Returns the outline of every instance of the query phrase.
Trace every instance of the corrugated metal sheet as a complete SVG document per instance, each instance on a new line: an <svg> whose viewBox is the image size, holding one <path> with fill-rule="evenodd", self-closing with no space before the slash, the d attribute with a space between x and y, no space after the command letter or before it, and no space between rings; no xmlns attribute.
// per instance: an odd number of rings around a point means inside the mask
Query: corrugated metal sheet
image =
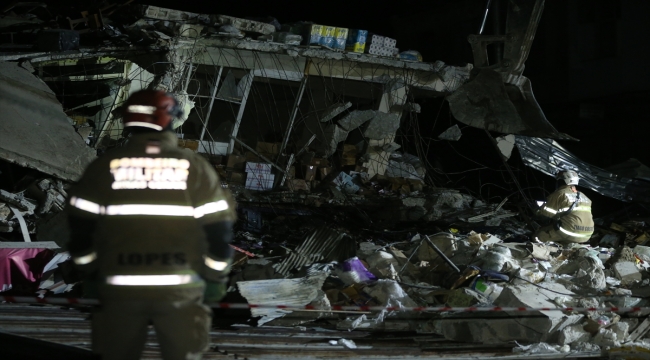
<svg viewBox="0 0 650 360"><path fill-rule="evenodd" d="M532 137L516 136L515 142L523 161L526 165L551 176L564 169L576 170L579 174L580 180L579 186L591 189L603 195L627 202L631 201L650 202L650 182L628 178L613 173L592 165L581 160L569 152L554 140Z"/></svg>
<svg viewBox="0 0 650 360"><path fill-rule="evenodd" d="M295 269L321 261L337 246L345 234L333 229L326 227L320 227L309 234L302 244L292 253L280 263L273 265L276 271L286 277L289 276L291 270Z"/></svg>

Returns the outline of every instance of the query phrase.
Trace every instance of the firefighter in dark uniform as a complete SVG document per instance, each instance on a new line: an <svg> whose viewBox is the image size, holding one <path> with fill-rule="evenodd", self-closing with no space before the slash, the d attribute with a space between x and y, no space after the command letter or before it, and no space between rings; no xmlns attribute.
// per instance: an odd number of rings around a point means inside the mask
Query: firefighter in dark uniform
<svg viewBox="0 0 650 360"><path fill-rule="evenodd" d="M123 124L132 133L124 146L109 151L89 165L79 183L71 190L67 208L72 234L68 248L74 262L81 272L93 277L97 283L101 307L92 317L92 349L104 359L139 359L145 344L149 324L153 325L164 359L199 359L208 347L211 311L204 303L219 301L225 294L225 284L233 253L229 243L232 238L232 225L235 220L234 204L222 188L217 174L207 161L191 151L177 147L177 137L171 130L172 117L180 115L179 105L172 96L160 91L144 90L133 94L124 105Z"/></svg>
<svg viewBox="0 0 650 360"><path fill-rule="evenodd" d="M549 196L546 201L537 212L537 216L542 219L548 219L550 224L542 227L535 232L532 238L544 242L557 242L566 245L573 243L584 243L589 240L594 231L594 223L591 211L592 202L586 195L578 191L575 186L579 184L579 176L575 171L569 170L560 171L555 178L565 183Z"/></svg>

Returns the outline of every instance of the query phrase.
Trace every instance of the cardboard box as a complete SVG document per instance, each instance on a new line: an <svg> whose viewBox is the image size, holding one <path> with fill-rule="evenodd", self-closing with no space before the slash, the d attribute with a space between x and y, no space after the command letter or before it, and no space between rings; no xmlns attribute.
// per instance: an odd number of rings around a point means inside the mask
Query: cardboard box
<svg viewBox="0 0 650 360"><path fill-rule="evenodd" d="M199 141L198 140L194 140L178 139L178 145L179 147L189 149L197 153L199 145Z"/></svg>
<svg viewBox="0 0 650 360"><path fill-rule="evenodd" d="M288 186L291 191L299 191L301 190L309 192L310 191L310 187L307 182L303 179L292 179L287 182Z"/></svg>
<svg viewBox="0 0 650 360"><path fill-rule="evenodd" d="M319 178L320 180L324 180L332 171L332 167L320 167L322 168L318 168Z"/></svg>
<svg viewBox="0 0 650 360"><path fill-rule="evenodd" d="M360 53L364 53L366 44L355 43L351 45L346 45L346 51L351 52Z"/></svg>
<svg viewBox="0 0 650 360"><path fill-rule="evenodd" d="M359 29L350 29L346 43L346 50L352 52L363 53L365 48L368 35L368 31Z"/></svg>
<svg viewBox="0 0 650 360"><path fill-rule="evenodd" d="M232 170L241 171L243 172L245 168L246 158L246 157L242 155L238 155L232 154L228 157L228 160L226 165L226 169Z"/></svg>
<svg viewBox="0 0 650 360"><path fill-rule="evenodd" d="M315 165L306 165L302 166L302 178L307 181L311 181L315 180L315 178L317 170L317 166Z"/></svg>
<svg viewBox="0 0 650 360"><path fill-rule="evenodd" d="M314 158L310 161L309 165L313 165L317 167L329 166L329 162L327 159L321 158Z"/></svg>
<svg viewBox="0 0 650 360"><path fill-rule="evenodd" d="M305 41L306 45L316 45L320 43L321 37L321 33L323 30L323 25L312 24L311 25L307 25L304 27L305 33Z"/></svg>
<svg viewBox="0 0 650 360"><path fill-rule="evenodd" d="M329 26L323 26L321 32L321 37L319 43L319 44L327 47L334 48L334 42L335 44L334 35L336 28L337 27Z"/></svg>
<svg viewBox="0 0 650 360"><path fill-rule="evenodd" d="M249 151L245 153L245 161L250 162L262 162L263 160L258 156L254 153Z"/></svg>
<svg viewBox="0 0 650 360"><path fill-rule="evenodd" d="M343 147L343 152L341 158L341 165L345 166L350 165L354 165L356 164L357 156L357 147L354 145L350 145L344 144Z"/></svg>
<svg viewBox="0 0 650 360"><path fill-rule="evenodd" d="M257 162L246 162L245 171L246 173L263 174L270 174L272 168L271 164L267 163Z"/></svg>
<svg viewBox="0 0 650 360"><path fill-rule="evenodd" d="M246 176L247 174L243 172L233 171L229 171L228 170L226 179L229 184L231 184L244 185L246 181Z"/></svg>
<svg viewBox="0 0 650 360"><path fill-rule="evenodd" d="M281 143L258 142L256 146L256 150L259 154L268 158L271 160L276 157L279 153Z"/></svg>
<svg viewBox="0 0 650 360"><path fill-rule="evenodd" d="M334 44L333 48L341 50L345 50L349 31L347 28L335 28L334 35Z"/></svg>
<svg viewBox="0 0 650 360"><path fill-rule="evenodd" d="M245 184L246 189L255 190L272 190L275 176L274 174L259 174L249 173L246 178L246 186Z"/></svg>

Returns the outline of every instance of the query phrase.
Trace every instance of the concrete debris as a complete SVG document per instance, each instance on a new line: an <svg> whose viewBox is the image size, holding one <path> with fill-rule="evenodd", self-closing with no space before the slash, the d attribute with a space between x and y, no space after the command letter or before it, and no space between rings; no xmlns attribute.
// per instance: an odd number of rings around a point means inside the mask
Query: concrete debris
<svg viewBox="0 0 650 360"><path fill-rule="evenodd" d="M452 126L439 135L438 138L442 140L455 141L461 140L460 139L462 135L461 131L457 124Z"/></svg>
<svg viewBox="0 0 650 360"><path fill-rule="evenodd" d="M319 118L321 122L325 122L329 121L343 112L352 106L352 102L348 102L344 104L334 104L329 107L320 114ZM343 127L340 121L339 123L346 131L350 131L351 129Z"/></svg>
<svg viewBox="0 0 650 360"><path fill-rule="evenodd" d="M496 138L497 144L497 146L503 157L507 160L509 159L512 153L512 151L515 145L515 136L511 134L509 135L503 136Z"/></svg>
<svg viewBox="0 0 650 360"><path fill-rule="evenodd" d="M335 153L339 143L345 141L348 136L348 132L341 127L334 124L330 124L323 129L325 140L323 151L323 153L328 157Z"/></svg>
<svg viewBox="0 0 650 360"><path fill-rule="evenodd" d="M422 180L418 174L414 166L408 163L404 162L400 162L392 160L388 160L388 166L386 169L385 175L389 177L396 178L407 178L419 180Z"/></svg>
<svg viewBox="0 0 650 360"><path fill-rule="evenodd" d="M0 159L42 172L63 180L73 181L78 179L87 165L95 158L95 154L75 131L54 92L40 79L15 63L9 62L0 62L0 108L13 114L0 122ZM23 119L32 119L24 122Z"/></svg>
<svg viewBox="0 0 650 360"><path fill-rule="evenodd" d="M371 119L376 115L376 112L372 110L356 110L351 112L339 121L338 123L344 130L348 131L352 131Z"/></svg>
<svg viewBox="0 0 650 360"><path fill-rule="evenodd" d="M567 274L571 276L570 280L564 282L565 285L574 284L579 288L589 288L597 290L602 290L606 288L606 282L605 275L601 267L601 261L588 256L582 256L574 259L564 264L557 269L555 273L559 275Z"/></svg>
<svg viewBox="0 0 650 360"><path fill-rule="evenodd" d="M558 340L558 344L563 345L568 345L579 342L588 342L591 338L591 334L587 332L583 329L583 325L579 324L567 326L560 332Z"/></svg>
<svg viewBox="0 0 650 360"><path fill-rule="evenodd" d="M624 261L618 262L613 266L615 272L618 279L620 279L623 285L628 285L642 280L642 276L634 263L630 261Z"/></svg>
<svg viewBox="0 0 650 360"><path fill-rule="evenodd" d="M393 114L389 114L380 112L376 112L373 118L369 121L367 126L363 133L364 137L375 140L381 140L386 138L395 134L399 127L400 123L400 119L399 115Z"/></svg>

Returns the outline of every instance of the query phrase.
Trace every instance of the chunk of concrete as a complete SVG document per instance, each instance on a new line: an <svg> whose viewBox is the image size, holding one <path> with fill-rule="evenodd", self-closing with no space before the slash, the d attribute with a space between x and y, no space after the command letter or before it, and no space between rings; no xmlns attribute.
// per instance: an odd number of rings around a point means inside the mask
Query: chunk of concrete
<svg viewBox="0 0 650 360"><path fill-rule="evenodd" d="M367 172L370 178L376 175L384 175L386 171L388 164L389 153L385 151L376 151L372 150L362 156L362 166L367 169Z"/></svg>
<svg viewBox="0 0 650 360"><path fill-rule="evenodd" d="M338 122L338 123L343 129L347 131L351 131L357 128L374 117L377 111L371 110L357 110L351 112Z"/></svg>
<svg viewBox="0 0 650 360"><path fill-rule="evenodd" d="M388 162L388 166L386 170L385 175L389 177L400 178L410 178L420 180L422 179L419 176L417 171L414 166L408 163L395 161L390 159Z"/></svg>
<svg viewBox="0 0 650 360"><path fill-rule="evenodd" d="M628 323L619 321L611 326L610 327L609 329L615 333L617 337L617 340L622 342L623 341L628 337L630 327Z"/></svg>
<svg viewBox="0 0 650 360"><path fill-rule="evenodd" d="M439 139L444 140L453 141L457 141L461 138L462 134L460 129L457 124L456 124L446 130L438 136Z"/></svg>
<svg viewBox="0 0 650 360"><path fill-rule="evenodd" d="M597 333L592 340L592 344L593 343L601 347L620 347L620 339L618 339L616 333L610 329L602 328Z"/></svg>
<svg viewBox="0 0 650 360"><path fill-rule="evenodd" d="M599 290L605 289L607 285L606 281L606 277L598 262L594 258L587 256L583 256L568 262L557 269L555 273L559 275L566 274L572 276L569 282L578 286Z"/></svg>
<svg viewBox="0 0 650 360"><path fill-rule="evenodd" d="M402 201L403 205L408 206L406 207L420 206L424 206L426 202L426 198L416 197L405 197Z"/></svg>
<svg viewBox="0 0 650 360"><path fill-rule="evenodd" d="M587 332L583 329L583 326L579 324L574 324L576 325L567 326L560 332L558 342L559 344L564 345L571 344L577 342L588 342L591 337L591 334Z"/></svg>
<svg viewBox="0 0 650 360"><path fill-rule="evenodd" d="M630 261L622 261L615 263L613 267L616 275L621 281L623 285L628 285L638 281L642 281L642 276L634 263Z"/></svg>
<svg viewBox="0 0 650 360"><path fill-rule="evenodd" d="M319 118L321 122L326 122L332 119L344 111L351 107L352 103L348 102L344 104L337 103L330 106L327 109L320 113ZM348 131L351 129L344 129Z"/></svg>
<svg viewBox="0 0 650 360"><path fill-rule="evenodd" d="M323 145L323 151L327 156L331 156L336 150L339 143L346 140L348 135L348 131L346 131L342 128L336 125L333 124L326 126L324 130L325 141Z"/></svg>
<svg viewBox="0 0 650 360"><path fill-rule="evenodd" d="M400 118L399 114L391 114L379 112L376 112L375 116L370 120L367 127L364 132L364 137L371 139L379 140L384 139L391 135L394 135L398 129L400 124Z"/></svg>
<svg viewBox="0 0 650 360"><path fill-rule="evenodd" d="M499 343L514 341L525 341L530 343L545 342L553 343L557 342L561 331L568 326L574 325L583 319L583 315L566 315L562 312L552 311L531 312L530 315L543 315L543 317L516 317L522 313L514 312L506 312L513 317L509 319L498 318L445 320L442 326L443 334L446 339L466 342ZM506 287L495 301L495 305L506 307L544 307L553 308L557 306L551 301L557 296L556 292L571 294L569 290L557 283L544 283L544 289L531 285L519 285Z"/></svg>

